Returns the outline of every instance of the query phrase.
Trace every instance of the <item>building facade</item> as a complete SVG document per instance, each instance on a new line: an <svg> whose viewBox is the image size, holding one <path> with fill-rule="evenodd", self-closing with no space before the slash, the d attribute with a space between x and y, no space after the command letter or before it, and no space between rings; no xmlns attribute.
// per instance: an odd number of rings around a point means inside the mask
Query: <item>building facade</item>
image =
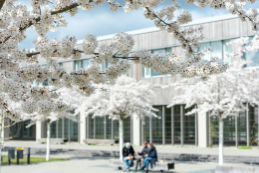
<svg viewBox="0 0 259 173"><path fill-rule="evenodd" d="M177 90L172 87L162 88L158 86L171 84L181 79L180 76L161 75L161 73L141 66L141 64L132 64L131 68L127 73L127 75L134 78L138 81L142 80L152 83L157 97L152 101L153 106L159 110L157 113L160 119L154 118L146 118L144 123L135 117L124 120L124 131L125 141L129 141L136 145L140 145L142 141L146 140L157 145L191 145L199 147L208 147L209 145L218 143L218 122L217 118L209 117L208 114L196 114L189 116L185 116L186 109L184 103L175 106L171 108L166 108L173 96L179 95L185 92ZM243 59L251 60L256 63L259 63L259 53L255 52L247 53L241 57L234 57L237 59L232 59L224 55L227 53L238 51L238 46L234 45L227 46L227 42L234 40L242 36L254 37L250 23L240 21L237 16L229 15L223 15L194 21L183 27L194 27L202 25L203 29L204 38L197 51L207 48L211 48L214 51L204 57L208 59L215 57L221 58L226 62ZM118 121L112 121L106 117L97 117L93 119L91 116L85 117L78 115L78 119L82 122L79 124L66 119L61 119L56 122L51 124L51 138L66 138L70 141L77 141L83 144L85 139L118 139ZM249 110L241 114L237 117L229 117L224 120L224 137L225 145L249 145L250 138L258 138L258 120L258 107L253 107L248 104ZM135 45L132 52L140 50L151 50L153 53L158 52L159 54L174 53L178 55L184 54L178 41L170 34L163 30L155 28L146 29L128 32L133 35L135 41ZM46 137L46 124L40 122L28 129L24 128L27 121L16 125L9 130L11 135L18 133L16 139L27 140L35 140ZM71 59L70 60L60 61L60 65L68 72L76 71L86 67L90 64L90 58L85 55L81 59L76 61ZM98 37L99 44L109 44L113 35ZM99 67L104 70L108 65L107 60ZM46 62L40 58L39 61L42 65L42 67L46 66ZM81 48L82 41L78 41L77 49ZM48 85L47 81L40 84L36 83L34 85ZM25 69L27 64L22 64Z"/></svg>

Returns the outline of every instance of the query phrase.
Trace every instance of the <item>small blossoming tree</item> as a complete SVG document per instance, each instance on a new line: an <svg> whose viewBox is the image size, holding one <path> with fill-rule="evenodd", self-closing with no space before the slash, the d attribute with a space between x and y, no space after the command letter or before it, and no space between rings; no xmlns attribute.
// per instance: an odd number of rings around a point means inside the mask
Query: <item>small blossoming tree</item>
<svg viewBox="0 0 259 173"><path fill-rule="evenodd" d="M151 85L147 83L141 82L137 82L133 79L125 76L120 76L116 81L115 85L103 85L98 87L101 88L97 90L83 103L82 108L86 111L84 115L92 115L93 118L97 116L106 116L110 119L119 121L119 133L120 153L120 157L122 160L122 152L121 154L124 139L123 134L124 134L123 129L123 121L129 117L133 118L133 115L137 115L138 118L143 119L146 117L153 117L151 116L157 117L157 115L153 112L157 110L150 105L150 101L154 98L154 94Z"/></svg>
<svg viewBox="0 0 259 173"><path fill-rule="evenodd" d="M241 68L248 62L234 62L231 66L226 72L221 74L210 76L207 80L199 82L193 85L188 85L187 83L183 83L177 86L178 89L184 89L185 93L179 96L175 96L172 100L172 103L168 107L181 103L187 103L185 108L189 108L196 104L198 106L189 112L185 115L190 115L194 113L201 112L205 113L210 112L209 116L217 116L219 120L219 164L222 165L223 163L223 119L229 116L238 116L240 112L246 110L246 104L257 105L259 101L259 92L258 85L259 87L259 82L257 78L257 71L251 70L247 70Z"/></svg>

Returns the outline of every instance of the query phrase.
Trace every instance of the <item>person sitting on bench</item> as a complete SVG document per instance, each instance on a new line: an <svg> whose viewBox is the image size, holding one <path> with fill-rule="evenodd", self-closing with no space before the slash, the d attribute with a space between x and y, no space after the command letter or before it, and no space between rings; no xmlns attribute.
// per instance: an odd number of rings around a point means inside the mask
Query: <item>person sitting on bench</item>
<svg viewBox="0 0 259 173"><path fill-rule="evenodd" d="M158 158L157 157L157 153L156 148L152 145L154 144L148 144L149 152L149 153L145 155L145 157L142 168L141 167L141 172L144 172L145 167L146 169L146 173L148 173L149 165L149 163L154 164L156 161L157 163Z"/></svg>
<svg viewBox="0 0 259 173"><path fill-rule="evenodd" d="M130 171L130 166L131 166L134 159L134 156L135 152L133 148L129 142L127 143L126 143L125 147L123 147L122 153L124 163L125 161L126 168L123 169L123 171L128 172Z"/></svg>
<svg viewBox="0 0 259 173"><path fill-rule="evenodd" d="M138 155L143 156L141 157L136 160L136 164L134 172L137 172L138 167L139 163L144 161L145 157L145 154L146 156L149 152L149 148L147 146L148 143L145 141L145 143L144 141L142 145L143 147L142 152L138 153L140 152L137 152Z"/></svg>

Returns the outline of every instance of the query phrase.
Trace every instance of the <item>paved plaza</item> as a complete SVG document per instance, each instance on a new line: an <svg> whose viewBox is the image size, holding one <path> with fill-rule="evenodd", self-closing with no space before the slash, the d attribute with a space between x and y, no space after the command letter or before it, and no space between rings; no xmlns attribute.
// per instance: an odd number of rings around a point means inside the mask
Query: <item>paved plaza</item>
<svg viewBox="0 0 259 173"><path fill-rule="evenodd" d="M16 172L23 173L35 173L35 169L37 173L78 173L83 173L87 172L94 173L118 173L123 171L113 168L109 167L108 162L109 164L108 158L96 157L90 157L86 155L69 153L60 154L62 153L52 154L51 153L51 157L56 158L68 158L72 160L66 161L52 162L46 163L42 163L27 165L20 165L2 166L2 172L7 173L12 173ZM168 172L175 173L214 173L215 169L218 164L217 162L207 162L185 161L179 161L174 160L175 166L176 168ZM162 153L180 153L205 154L209 154L218 155L218 148L209 149L207 148L195 148L186 146L182 147L178 146L157 146L158 151ZM95 150L118 151L118 146L97 146L81 145L77 143L68 143L64 145L59 145L51 144L51 149L64 149L73 151L75 149L80 151L87 150ZM237 155L245 157L248 156L258 156L259 149L256 147L251 150L239 150L235 148L231 147L226 147L223 154L233 156ZM47 144L38 144L35 142L23 141L25 142L15 141L7 141L6 144L7 147L22 147L41 148L45 148ZM37 157L45 157L45 151L40 154L32 154L32 156ZM135 151L140 151L142 147L135 147ZM224 165L236 165L233 163L228 163ZM5 151L3 154L7 154ZM235 164L240 166L241 164Z"/></svg>
<svg viewBox="0 0 259 173"><path fill-rule="evenodd" d="M20 165L2 166L2 172L5 173L12 173L16 172L23 173L47 173L45 172L52 173L106 173L119 173L123 171L115 169L114 168L110 168L108 165L108 160L106 159L83 158L80 159L73 159L69 161L54 162L34 164L30 165ZM172 173L214 173L215 168L217 165L217 163L213 163L191 162L176 162L176 166L174 170L170 171L167 172ZM152 173L152 172L156 172L158 173L158 171L149 171Z"/></svg>
<svg viewBox="0 0 259 173"><path fill-rule="evenodd" d="M156 146L158 153L164 153L185 154L195 154L214 155L218 155L218 149L217 147L211 148L200 148L186 145L186 146L175 145L175 146L168 145L162 146L156 145ZM55 144L50 144L50 149L67 149L84 150L115 151L119 151L119 146L117 145L113 146L105 145L106 146L98 145L94 146L82 144L80 144L76 142L71 142L73 143L59 144L61 145ZM225 147L224 145L224 155L229 156L252 156L259 157L259 147L253 147L253 149L247 150L243 149L238 149L235 147ZM46 144L41 144L37 143L34 141L6 141L5 143L7 147L20 147L41 148L46 148ZM139 146L133 146L136 152L137 151L141 151L143 147Z"/></svg>

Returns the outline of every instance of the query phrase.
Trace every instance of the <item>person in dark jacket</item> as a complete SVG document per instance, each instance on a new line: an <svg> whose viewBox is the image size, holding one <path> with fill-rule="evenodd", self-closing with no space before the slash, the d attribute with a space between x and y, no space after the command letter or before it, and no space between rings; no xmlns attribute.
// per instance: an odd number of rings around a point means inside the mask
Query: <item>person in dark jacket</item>
<svg viewBox="0 0 259 173"><path fill-rule="evenodd" d="M125 162L126 168L124 170L125 172L129 172L130 171L130 167L134 159L135 152L133 148L130 143L126 143L125 147L123 147L122 151L123 161Z"/></svg>
<svg viewBox="0 0 259 173"><path fill-rule="evenodd" d="M149 149L147 145L148 144L145 140L145 143L144 141L142 145L143 147L142 152L137 152L138 155L143 156L141 157L136 160L136 164L134 172L137 172L137 170L139 163L144 161L145 157L145 155L149 153Z"/></svg>
<svg viewBox="0 0 259 173"><path fill-rule="evenodd" d="M146 173L148 173L149 165L149 163L153 163L152 164L156 162L157 162L158 158L157 157L157 153L156 148L152 145L154 144L148 144L149 152L146 156L145 154L145 158L143 163L143 167L141 168L141 172L144 172L145 167L146 169Z"/></svg>

